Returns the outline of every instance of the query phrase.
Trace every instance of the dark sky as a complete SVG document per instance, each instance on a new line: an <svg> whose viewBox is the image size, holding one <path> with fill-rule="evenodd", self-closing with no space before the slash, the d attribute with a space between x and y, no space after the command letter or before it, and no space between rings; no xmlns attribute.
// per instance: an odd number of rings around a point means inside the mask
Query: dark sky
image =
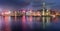
<svg viewBox="0 0 60 31"><path fill-rule="evenodd" d="M13 8L18 8L16 9L23 8L27 8L25 9L29 8L40 9L42 6L42 0L0 0L0 7L4 7L7 8L5 7L10 8L10 7ZM60 9L60 0L45 0L47 8L56 8Z"/></svg>
<svg viewBox="0 0 60 31"><path fill-rule="evenodd" d="M5 5L16 6L22 7L26 6L30 4L31 0L27 1L29 0L0 0L0 5Z"/></svg>

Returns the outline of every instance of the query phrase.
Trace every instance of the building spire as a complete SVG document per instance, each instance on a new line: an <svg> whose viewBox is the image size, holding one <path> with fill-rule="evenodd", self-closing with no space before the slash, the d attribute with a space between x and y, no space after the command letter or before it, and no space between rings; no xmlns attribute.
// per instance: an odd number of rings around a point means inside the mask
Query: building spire
<svg viewBox="0 0 60 31"><path fill-rule="evenodd" d="M42 2L43 6L42 6L44 10L45 8L45 1L43 0L43 4Z"/></svg>
<svg viewBox="0 0 60 31"><path fill-rule="evenodd" d="M42 8L43 9L42 14L44 17L45 13L45 1L43 0L42 5L43 3Z"/></svg>

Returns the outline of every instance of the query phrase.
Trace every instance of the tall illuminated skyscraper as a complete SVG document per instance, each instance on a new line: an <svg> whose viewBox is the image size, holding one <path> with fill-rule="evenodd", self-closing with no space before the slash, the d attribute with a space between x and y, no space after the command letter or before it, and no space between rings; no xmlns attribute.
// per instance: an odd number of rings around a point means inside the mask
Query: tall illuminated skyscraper
<svg viewBox="0 0 60 31"><path fill-rule="evenodd" d="M43 0L42 5L42 16L50 16L50 12L49 9L46 8L46 5L45 0Z"/></svg>
<svg viewBox="0 0 60 31"><path fill-rule="evenodd" d="M42 3L43 4L42 7L42 16L45 16L45 9L46 11L45 6L45 1L43 0Z"/></svg>

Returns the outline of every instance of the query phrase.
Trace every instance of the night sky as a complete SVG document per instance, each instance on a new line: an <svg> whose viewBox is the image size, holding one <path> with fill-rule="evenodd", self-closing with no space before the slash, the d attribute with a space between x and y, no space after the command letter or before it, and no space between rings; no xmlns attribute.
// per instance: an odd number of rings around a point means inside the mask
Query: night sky
<svg viewBox="0 0 60 31"><path fill-rule="evenodd" d="M42 5L42 0L0 0L0 8L16 8L14 9L26 8L26 9L29 8L37 9L41 9ZM47 8L46 6L46 8L56 9L54 8L59 9L60 9L60 0L45 0Z"/></svg>

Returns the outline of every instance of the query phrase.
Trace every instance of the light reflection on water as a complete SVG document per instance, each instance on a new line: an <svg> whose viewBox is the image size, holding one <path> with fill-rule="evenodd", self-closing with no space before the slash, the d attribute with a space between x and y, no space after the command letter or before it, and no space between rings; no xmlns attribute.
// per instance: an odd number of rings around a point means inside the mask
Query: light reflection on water
<svg viewBox="0 0 60 31"><path fill-rule="evenodd" d="M30 17L25 16L19 17L14 17L4 16L6 17L0 16L0 30L3 31L21 31L21 30L25 31L25 30L29 31L30 29L30 31L35 30L49 30L60 29L60 24L59 26L60 22L59 19L60 21L60 18L58 17L53 18L51 17L34 17L30 16Z"/></svg>

